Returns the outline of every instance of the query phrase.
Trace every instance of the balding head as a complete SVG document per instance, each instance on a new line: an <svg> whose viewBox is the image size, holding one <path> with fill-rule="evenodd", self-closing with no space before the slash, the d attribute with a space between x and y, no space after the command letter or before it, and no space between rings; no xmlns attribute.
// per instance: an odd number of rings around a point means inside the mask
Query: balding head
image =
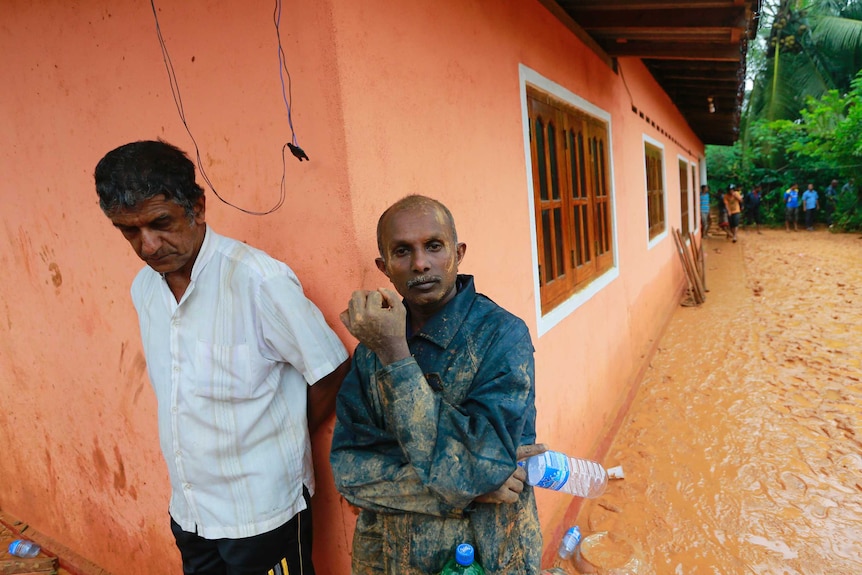
<svg viewBox="0 0 862 575"><path fill-rule="evenodd" d="M456 230L453 216L447 207L437 200L421 195L416 194L406 196L397 201L384 211L378 220L377 229L377 238L378 250L381 257L385 257L383 243L383 233L387 220L394 214L404 211L421 210L435 210L442 215L445 222L450 229L454 243L458 243Z"/></svg>

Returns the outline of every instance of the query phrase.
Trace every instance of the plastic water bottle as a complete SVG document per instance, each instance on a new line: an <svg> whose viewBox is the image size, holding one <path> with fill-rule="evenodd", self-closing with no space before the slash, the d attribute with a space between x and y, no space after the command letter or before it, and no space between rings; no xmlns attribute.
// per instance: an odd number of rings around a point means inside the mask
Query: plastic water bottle
<svg viewBox="0 0 862 575"><path fill-rule="evenodd" d="M40 546L34 542L20 539L10 543L9 548L9 554L15 556L25 558L35 558L40 552Z"/></svg>
<svg viewBox="0 0 862 575"><path fill-rule="evenodd" d="M548 451L527 459L524 465L527 473L527 483L536 486L587 498L596 498L603 494L607 485L608 477L606 470L597 462L568 456L562 453L553 451Z"/></svg>
<svg viewBox="0 0 862 575"><path fill-rule="evenodd" d="M574 554L581 541L581 533L579 528L577 525L570 528L564 535L561 541L558 552L559 557L564 560L569 560Z"/></svg>
<svg viewBox="0 0 862 575"><path fill-rule="evenodd" d="M455 552L455 556L449 560L440 575L485 575L485 571L474 559L474 550L473 546L467 543L462 543L457 546Z"/></svg>

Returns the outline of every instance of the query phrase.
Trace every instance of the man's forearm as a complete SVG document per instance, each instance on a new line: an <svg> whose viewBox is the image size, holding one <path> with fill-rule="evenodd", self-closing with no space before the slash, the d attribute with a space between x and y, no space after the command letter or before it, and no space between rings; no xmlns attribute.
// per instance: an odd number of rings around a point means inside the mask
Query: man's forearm
<svg viewBox="0 0 862 575"><path fill-rule="evenodd" d="M337 395L343 380L350 368L350 359L347 359L332 372L307 388L307 412L309 432L313 434L316 429L333 414Z"/></svg>

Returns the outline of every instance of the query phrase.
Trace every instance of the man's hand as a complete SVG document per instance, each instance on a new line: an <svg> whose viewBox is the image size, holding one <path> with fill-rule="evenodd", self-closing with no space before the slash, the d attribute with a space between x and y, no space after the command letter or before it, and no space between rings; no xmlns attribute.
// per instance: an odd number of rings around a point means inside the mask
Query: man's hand
<svg viewBox="0 0 862 575"><path fill-rule="evenodd" d="M409 357L410 353L406 339L406 310L397 293L389 289L382 288L374 291L357 290L353 293L347 309L340 314L340 319L354 337L375 353L384 365Z"/></svg>
<svg viewBox="0 0 862 575"><path fill-rule="evenodd" d="M544 444L532 444L519 446L516 455L518 461L522 461L534 456L547 452L549 448Z"/></svg>
<svg viewBox="0 0 862 575"><path fill-rule="evenodd" d="M505 503L514 503L518 501L519 495L523 490L526 479L526 470L519 465L509 478L495 491L477 497L474 501L480 503L492 503L496 504ZM545 452L549 449L543 444L531 444L519 446L516 455L518 462Z"/></svg>

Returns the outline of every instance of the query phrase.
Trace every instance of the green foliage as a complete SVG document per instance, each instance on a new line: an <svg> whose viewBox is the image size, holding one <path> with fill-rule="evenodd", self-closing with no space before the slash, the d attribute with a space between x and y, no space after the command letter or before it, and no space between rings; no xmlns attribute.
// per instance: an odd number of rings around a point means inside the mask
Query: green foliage
<svg viewBox="0 0 862 575"><path fill-rule="evenodd" d="M802 191L810 181L821 194L832 179L838 179L843 190L835 200L834 229L862 231L862 191L854 183L862 180L862 72L858 71L849 92L843 95L837 90L826 91L820 98L808 97L796 120L781 119L772 121L764 118L749 120L746 139L737 141L732 147L707 146L707 170L710 176L709 183L714 192L725 189L731 182L747 190L759 183L763 188L762 212L767 224L783 225L784 217L783 192L793 183L798 183Z"/></svg>
<svg viewBox="0 0 862 575"><path fill-rule="evenodd" d="M710 185L715 193L733 182L747 190L757 183L763 186L762 211L768 224L783 225L784 216L783 193L791 183L798 183L802 191L810 181L821 194L832 179L840 180L839 187L849 182L862 183L862 32L862 0L775 0L763 4L762 27L756 41L749 44L748 65L753 89L747 94L742 116L740 140L730 147L707 146L707 167ZM862 230L862 185L848 185L835 201L835 229Z"/></svg>
<svg viewBox="0 0 862 575"><path fill-rule="evenodd" d="M747 100L745 116L751 119L798 119L808 97L821 98L828 90L838 90L839 94L847 94L852 79L862 67L862 0L777 0L764 3L762 19L764 26L759 33L757 41L750 44L748 61L753 87Z"/></svg>

